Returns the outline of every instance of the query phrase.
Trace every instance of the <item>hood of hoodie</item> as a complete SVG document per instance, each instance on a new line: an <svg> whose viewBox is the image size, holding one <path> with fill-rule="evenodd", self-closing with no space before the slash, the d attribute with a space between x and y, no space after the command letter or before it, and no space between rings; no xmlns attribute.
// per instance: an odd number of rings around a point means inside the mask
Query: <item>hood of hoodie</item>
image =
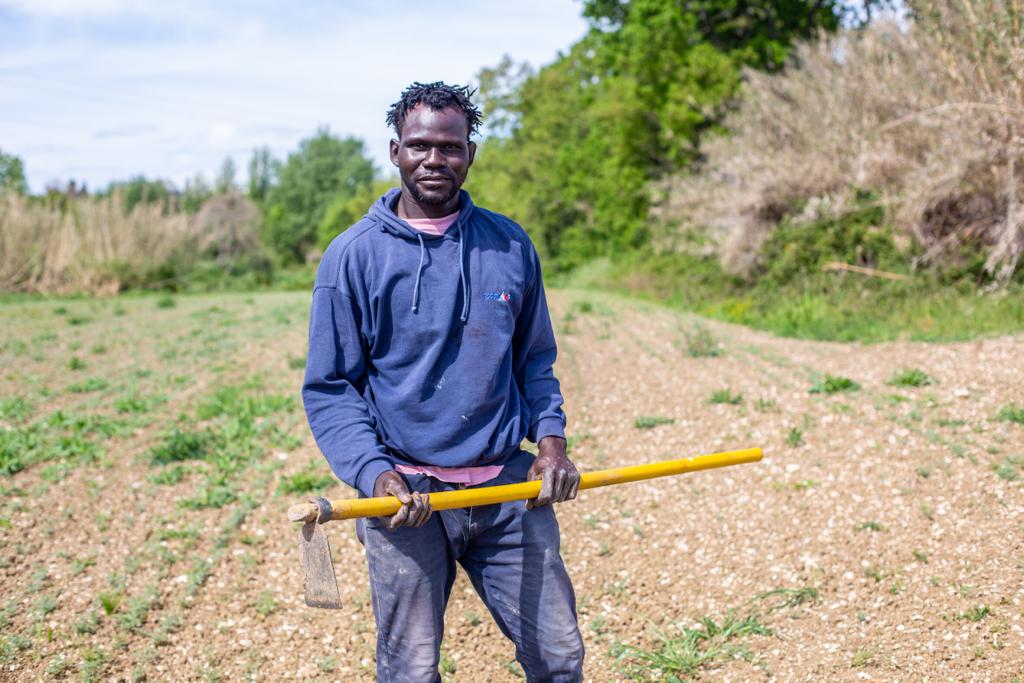
<svg viewBox="0 0 1024 683"><path fill-rule="evenodd" d="M464 230L473 211L473 204L469 194L463 190L459 190L460 202L459 216L454 225L443 235L429 235L415 229L397 215L393 209L401 192L400 188L393 188L377 200L370 209L369 217L377 221L383 231L406 240L418 242L420 250L419 265L416 272L411 307L413 313L418 312L420 304L420 287L424 267L426 251L424 239L443 239L450 235L458 238L459 258L459 277L463 300L463 305L459 319L464 325L467 321L469 309L470 294L465 272L465 246L468 236Z"/></svg>
<svg viewBox="0 0 1024 683"><path fill-rule="evenodd" d="M401 188L392 188L382 196L371 206L368 216L378 222L383 230L396 236L415 242L420 238L427 239L440 239L449 234L462 238L462 231L474 210L474 206L469 193L464 190L459 191L460 202L459 211L459 216L454 225L443 235L426 234L416 230L398 216L394 209L401 192Z"/></svg>

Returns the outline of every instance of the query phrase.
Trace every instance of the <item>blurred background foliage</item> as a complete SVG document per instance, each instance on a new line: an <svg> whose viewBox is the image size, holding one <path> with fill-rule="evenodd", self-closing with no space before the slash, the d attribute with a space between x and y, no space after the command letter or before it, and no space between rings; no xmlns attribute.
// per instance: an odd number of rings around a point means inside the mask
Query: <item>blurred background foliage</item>
<svg viewBox="0 0 1024 683"><path fill-rule="evenodd" d="M529 231L542 255L548 279L566 286L602 287L658 298L702 313L787 334L829 339L955 338L1022 328L1020 256L1024 249L1024 30L1020 0L923 0L910 2L585 0L580 7L590 30L549 65L535 69L507 58L480 70L475 84L487 127L467 186L479 205L510 215ZM130 289L198 289L309 285L317 260L328 242L362 217L375 199L398 181L371 163L362 141L320 129L282 161L263 148L253 149L244 189L229 158L210 184L199 174L180 189L165 181L136 177L93 192L72 183L27 197L23 161L0 150L0 287L9 292L115 292Z"/></svg>

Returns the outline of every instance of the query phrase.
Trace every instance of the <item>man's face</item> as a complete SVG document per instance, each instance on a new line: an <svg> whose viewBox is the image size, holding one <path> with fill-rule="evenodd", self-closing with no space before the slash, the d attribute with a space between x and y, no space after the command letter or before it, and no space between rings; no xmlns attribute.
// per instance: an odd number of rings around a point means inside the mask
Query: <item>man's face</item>
<svg viewBox="0 0 1024 683"><path fill-rule="evenodd" d="M464 182L475 155L476 144L468 141L468 125L464 114L456 108L447 108L435 111L428 106L420 104L407 114L399 140L392 140L390 146L391 161L399 169L403 188L418 204L438 207L452 202Z"/></svg>

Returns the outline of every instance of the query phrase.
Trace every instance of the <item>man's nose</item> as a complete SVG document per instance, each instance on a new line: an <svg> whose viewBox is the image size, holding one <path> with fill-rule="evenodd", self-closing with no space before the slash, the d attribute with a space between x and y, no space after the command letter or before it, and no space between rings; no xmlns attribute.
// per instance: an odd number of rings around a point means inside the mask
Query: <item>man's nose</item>
<svg viewBox="0 0 1024 683"><path fill-rule="evenodd" d="M445 159L439 148L435 147L431 147L428 151L426 156L423 162L425 166L437 167L445 165Z"/></svg>

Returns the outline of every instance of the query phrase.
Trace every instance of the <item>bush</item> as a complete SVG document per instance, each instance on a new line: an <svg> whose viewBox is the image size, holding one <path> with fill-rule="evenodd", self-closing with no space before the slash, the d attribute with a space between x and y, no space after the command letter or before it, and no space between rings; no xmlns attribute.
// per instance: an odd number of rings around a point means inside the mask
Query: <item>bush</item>
<svg viewBox="0 0 1024 683"><path fill-rule="evenodd" d="M665 184L668 196L661 213L666 222L708 229L728 270L748 274L756 268L758 247L786 215L803 208L804 219L841 215L857 198L857 187L884 188L878 199L902 243L920 245L919 264L938 262L1008 282L1024 249L1024 216L1020 212L1024 175L1020 173L1023 134L1017 120L1024 105L1020 19L1012 3L944 0L916 0L907 3L914 18L908 27L885 21L800 46L791 68L777 75L748 71L744 101L724 124L733 134L706 143L708 162L699 175L678 177Z"/></svg>
<svg viewBox="0 0 1024 683"><path fill-rule="evenodd" d="M218 444L218 440L215 434L208 430L196 431L184 431L176 428L165 436L159 444L150 449L149 453L151 462L155 464L164 464L188 460L199 460L204 459L212 453Z"/></svg>

